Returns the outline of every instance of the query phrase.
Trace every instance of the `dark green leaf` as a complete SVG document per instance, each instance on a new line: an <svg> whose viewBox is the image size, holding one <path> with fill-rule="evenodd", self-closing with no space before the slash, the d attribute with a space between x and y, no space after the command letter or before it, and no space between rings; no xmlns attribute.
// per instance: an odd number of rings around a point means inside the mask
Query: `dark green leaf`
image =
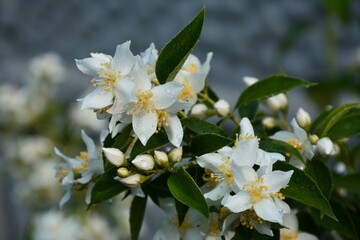
<svg viewBox="0 0 360 240"><path fill-rule="evenodd" d="M231 139L217 134L208 133L210 134L200 134L196 136L193 140L191 145L193 153L195 156L199 156L204 154L206 153L213 152L219 149L232 143L235 141Z"/></svg>
<svg viewBox="0 0 360 240"><path fill-rule="evenodd" d="M216 102L220 99L219 98L217 95L212 89L209 85L206 86L207 90L207 93L210 98L211 99L215 102Z"/></svg>
<svg viewBox="0 0 360 240"><path fill-rule="evenodd" d="M222 129L215 125L207 121L206 121L196 118L188 117L190 118L185 118L181 120L182 125L193 131L198 134L208 133L212 133L225 136L226 135Z"/></svg>
<svg viewBox="0 0 360 240"><path fill-rule="evenodd" d="M327 136L334 140L349 137L351 136L360 134L360 126L359 122L360 116L360 108L355 108L350 110L349 111L349 112L345 114L342 118L338 120L328 132Z"/></svg>
<svg viewBox="0 0 360 240"><path fill-rule="evenodd" d="M286 171L293 170L294 172L291 178L289 183L289 187L280 191L287 197L303 203L318 209L323 213L336 220L336 218L332 210L328 201L321 191L317 185L308 174L301 170L285 162L279 161L274 165L274 169L279 170Z"/></svg>
<svg viewBox="0 0 360 240"><path fill-rule="evenodd" d="M134 146L130 155L131 158L135 158L138 155L152 150L157 149L164 146L169 143L168 138L165 132L164 131L160 131L160 132L155 134L150 138L145 146L139 141L136 142Z"/></svg>
<svg viewBox="0 0 360 240"><path fill-rule="evenodd" d="M305 171L316 183L324 196L328 199L330 198L333 186L333 181L331 172L327 165L323 160L317 159L311 159L313 160L307 162L306 165Z"/></svg>
<svg viewBox="0 0 360 240"><path fill-rule="evenodd" d="M257 111L259 103L258 101L254 101L244 105L239 106L238 111L240 116L242 117L246 117L250 119L251 120L255 118Z"/></svg>
<svg viewBox="0 0 360 240"><path fill-rule="evenodd" d="M203 8L191 22L167 44L161 52L158 58L156 65L156 75L160 83L162 84L166 82L172 81L178 72L200 38L201 33L204 20L205 8Z"/></svg>
<svg viewBox="0 0 360 240"><path fill-rule="evenodd" d="M242 226L237 228L236 233L232 239L233 240L264 240L279 239L279 230L277 229L273 229L274 236L272 237L270 237L270 236L258 233L255 229L250 229Z"/></svg>
<svg viewBox="0 0 360 240"><path fill-rule="evenodd" d="M195 182L187 172L183 168L179 168L177 172L173 173L168 179L167 183L170 190L173 196L180 202L198 211L202 214L207 218L209 218L209 211L207 203L201 191Z"/></svg>
<svg viewBox="0 0 360 240"><path fill-rule="evenodd" d="M360 173L355 173L350 175L344 176L334 175L334 187L337 188L344 188L354 193L356 193L360 194Z"/></svg>
<svg viewBox="0 0 360 240"><path fill-rule="evenodd" d="M327 117L330 114L331 110L329 110L322 112L312 123L310 128L310 132L313 133L317 133L320 127L320 126Z"/></svg>
<svg viewBox="0 0 360 240"><path fill-rule="evenodd" d="M134 240L138 240L139 236L139 235L143 221L145 211L146 207L146 202L147 198L146 197L144 198L135 196L132 201L130 209L130 223L131 239Z"/></svg>
<svg viewBox="0 0 360 240"><path fill-rule="evenodd" d="M100 203L109 199L113 197L127 189L126 187L122 185L119 181L113 179L116 175L117 177L117 167L113 167L109 169L102 175L97 179L91 193L91 201L88 207L89 209L92 205Z"/></svg>
<svg viewBox="0 0 360 240"><path fill-rule="evenodd" d="M130 123L128 126L123 129L123 131L117 135L114 139L115 140L112 146L110 147L115 148L116 148L122 151L125 151L127 146L129 145L132 139L131 137L129 142L129 137L132 130L132 126Z"/></svg>
<svg viewBox="0 0 360 240"><path fill-rule="evenodd" d="M187 212L189 208L188 206L183 204L177 200L175 198L175 205L177 213L178 221L179 223L179 225L180 227L183 222L185 218Z"/></svg>
<svg viewBox="0 0 360 240"><path fill-rule="evenodd" d="M142 188L145 193L150 196L153 202L159 206L159 198L164 198L171 197L172 195L167 185L167 180L170 175L171 174L161 174L161 175L157 177L153 180L152 181L148 180L142 184Z"/></svg>
<svg viewBox="0 0 360 240"><path fill-rule="evenodd" d="M243 92L240 96L235 106L237 108L242 105L273 96L280 93L285 92L297 87L315 85L315 84L304 80L285 76L279 75L274 75L257 82L246 89Z"/></svg>
<svg viewBox="0 0 360 240"><path fill-rule="evenodd" d="M261 140L259 145L261 149L262 149L269 152L276 152L284 154L291 154L293 155L303 163L305 164L305 162L302 155L301 154L297 149L286 143L282 141L276 140Z"/></svg>

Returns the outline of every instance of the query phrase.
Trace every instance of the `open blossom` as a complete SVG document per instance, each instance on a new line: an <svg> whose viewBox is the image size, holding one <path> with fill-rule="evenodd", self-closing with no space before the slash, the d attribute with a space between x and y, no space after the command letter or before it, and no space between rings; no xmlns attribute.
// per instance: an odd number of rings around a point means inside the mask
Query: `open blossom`
<svg viewBox="0 0 360 240"><path fill-rule="evenodd" d="M314 235L305 232L301 232L299 231L298 220L296 216L296 212L292 211L283 215L283 226L287 227L285 228L281 228L280 231L280 240L290 240L288 239L295 240L318 240L318 238Z"/></svg>

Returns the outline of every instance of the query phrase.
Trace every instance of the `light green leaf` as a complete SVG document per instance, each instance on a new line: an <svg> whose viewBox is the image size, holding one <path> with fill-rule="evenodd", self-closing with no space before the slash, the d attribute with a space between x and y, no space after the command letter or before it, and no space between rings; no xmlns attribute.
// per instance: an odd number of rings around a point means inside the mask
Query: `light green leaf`
<svg viewBox="0 0 360 240"><path fill-rule="evenodd" d="M360 116L360 108L353 108L334 124L328 132L327 136L333 140L344 138L360 134L360 126L359 122Z"/></svg>
<svg viewBox="0 0 360 240"><path fill-rule="evenodd" d="M215 125L207 121L206 121L196 118L188 117L190 118L185 118L181 120L182 125L193 131L198 134L211 133L212 133L224 136L226 135L224 131L222 129Z"/></svg>
<svg viewBox="0 0 360 240"><path fill-rule="evenodd" d="M311 86L316 84L304 80L290 77L279 75L274 75L257 82L246 89L243 92L240 96L235 106L235 108L248 103L270 97L277 94L285 92L297 87L306 86Z"/></svg>
<svg viewBox="0 0 360 240"><path fill-rule="evenodd" d="M203 8L192 21L169 42L162 50L158 58L156 65L156 74L157 78L161 84L168 82L173 80L180 69L198 41L199 41L203 25L205 12L205 8Z"/></svg>
<svg viewBox="0 0 360 240"><path fill-rule="evenodd" d="M213 152L221 148L230 144L234 143L234 140L223 136L221 135L211 133L208 133L204 134L200 134L196 136L193 140L191 144L191 148L194 155L198 156L202 155L206 153Z"/></svg>
<svg viewBox="0 0 360 240"><path fill-rule="evenodd" d="M147 197L139 197L135 196L132 201L130 209L130 225L131 239L134 240L138 240L139 236L139 235L143 221L146 205Z"/></svg>
<svg viewBox="0 0 360 240"><path fill-rule="evenodd" d="M328 199L330 199L331 194L333 186L333 182L332 175L330 170L325 162L319 159L311 159L313 160L307 162L306 165L305 171L316 183L324 196Z"/></svg>
<svg viewBox="0 0 360 240"><path fill-rule="evenodd" d="M317 185L308 174L301 170L285 162L279 161L274 164L274 169L279 170L286 171L293 170L294 172L291 178L289 183L289 187L280 191L287 197L303 203L310 206L314 207L320 210L324 214L336 220L337 220L332 210L328 201L321 191Z"/></svg>
<svg viewBox="0 0 360 240"><path fill-rule="evenodd" d="M181 167L174 173L169 177L167 183L170 190L173 196L180 202L198 211L202 214L207 218L209 218L209 209L206 201L200 189L192 178L185 169Z"/></svg>
<svg viewBox="0 0 360 240"><path fill-rule="evenodd" d="M160 131L160 132L155 134L150 138L145 146L139 141L136 142L134 146L130 155L131 158L135 158L138 155L152 150L157 149L164 146L169 143L168 138L165 132L164 131Z"/></svg>
<svg viewBox="0 0 360 240"><path fill-rule="evenodd" d="M334 175L334 187L337 188L344 188L354 193L356 193L360 194L360 173L355 173L348 175L344 176Z"/></svg>

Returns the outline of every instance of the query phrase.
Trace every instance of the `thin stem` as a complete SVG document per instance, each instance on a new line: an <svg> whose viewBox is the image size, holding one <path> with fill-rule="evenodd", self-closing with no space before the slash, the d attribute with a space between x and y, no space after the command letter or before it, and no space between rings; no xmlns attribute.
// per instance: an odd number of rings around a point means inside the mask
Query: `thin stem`
<svg viewBox="0 0 360 240"><path fill-rule="evenodd" d="M208 97L209 96L202 93L198 93L198 97L199 95L203 100L208 102L213 105L216 103L212 100L212 99Z"/></svg>
<svg viewBox="0 0 360 240"><path fill-rule="evenodd" d="M182 118L187 118L188 116L182 111L179 112L179 113Z"/></svg>
<svg viewBox="0 0 360 240"><path fill-rule="evenodd" d="M137 135L132 141L127 149L125 154L127 158L128 157L129 157L132 150L135 144L138 139Z"/></svg>
<svg viewBox="0 0 360 240"><path fill-rule="evenodd" d="M229 113L228 117L237 125L239 126L240 124L240 122L238 121L233 113Z"/></svg>

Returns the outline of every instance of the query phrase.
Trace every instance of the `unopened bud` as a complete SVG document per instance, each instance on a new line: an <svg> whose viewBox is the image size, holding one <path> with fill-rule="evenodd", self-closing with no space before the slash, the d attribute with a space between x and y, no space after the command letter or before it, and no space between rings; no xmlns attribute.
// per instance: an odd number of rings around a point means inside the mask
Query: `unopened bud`
<svg viewBox="0 0 360 240"><path fill-rule="evenodd" d="M276 95L265 100L268 107L269 107L270 111L275 112L286 109L288 105L288 101L287 96L283 93L279 93L281 94Z"/></svg>
<svg viewBox="0 0 360 240"><path fill-rule="evenodd" d="M262 124L266 127L264 128L271 129L277 126L277 124L275 120L276 119L274 119L271 117L266 117L262 120Z"/></svg>
<svg viewBox="0 0 360 240"><path fill-rule="evenodd" d="M137 174L132 175L124 178L119 177L115 177L115 180L117 180L121 182L123 185L133 188L131 187L135 187L141 183L142 183L142 175L141 175L137 173Z"/></svg>
<svg viewBox="0 0 360 240"><path fill-rule="evenodd" d="M248 86L250 86L254 84L259 81L259 79L254 77L246 76L244 77L243 78L243 82Z"/></svg>
<svg viewBox="0 0 360 240"><path fill-rule="evenodd" d="M223 99L221 99L217 101L214 105L215 108L218 114L224 117L228 115L230 111L230 107L229 103L225 100Z"/></svg>
<svg viewBox="0 0 360 240"><path fill-rule="evenodd" d="M340 151L340 146L338 144L334 143L333 152L332 150L331 156L335 156L339 154L341 150Z"/></svg>
<svg viewBox="0 0 360 240"><path fill-rule="evenodd" d="M319 139L317 143L317 151L322 155L330 156L333 152L334 146L333 142L327 137L326 137Z"/></svg>
<svg viewBox="0 0 360 240"><path fill-rule="evenodd" d="M160 167L168 167L169 165L169 161L168 156L165 152L161 151L156 151L155 149L154 154L154 159L156 164Z"/></svg>
<svg viewBox="0 0 360 240"><path fill-rule="evenodd" d="M118 176L120 176L122 178L128 177L130 175L130 171L126 168L124 167L122 167L118 169L117 172Z"/></svg>
<svg viewBox="0 0 360 240"><path fill-rule="evenodd" d="M311 118L308 112L305 111L301 108L300 107L296 115L296 120L300 127L305 128L303 129L308 130L310 126L311 122Z"/></svg>
<svg viewBox="0 0 360 240"><path fill-rule="evenodd" d="M206 112L208 109L206 105L204 104L195 104L191 110L191 114L190 115L197 118L201 119L205 119L207 117Z"/></svg>
<svg viewBox="0 0 360 240"><path fill-rule="evenodd" d="M179 162L183 159L182 158L183 151L182 147L178 147L180 148L175 148L171 149L169 153L168 154L170 162L174 163Z"/></svg>
<svg viewBox="0 0 360 240"><path fill-rule="evenodd" d="M141 154L143 155L138 155L132 162L138 169L144 171L151 170L153 169L155 164L152 156L148 154Z"/></svg>
<svg viewBox="0 0 360 240"><path fill-rule="evenodd" d="M314 135L310 135L309 138L310 143L314 145L318 142L319 138L316 134L312 134Z"/></svg>
<svg viewBox="0 0 360 240"><path fill-rule="evenodd" d="M115 166L119 167L120 166L124 163L125 159L125 154L118 149L114 148L102 148L106 158L110 161L109 162Z"/></svg>

